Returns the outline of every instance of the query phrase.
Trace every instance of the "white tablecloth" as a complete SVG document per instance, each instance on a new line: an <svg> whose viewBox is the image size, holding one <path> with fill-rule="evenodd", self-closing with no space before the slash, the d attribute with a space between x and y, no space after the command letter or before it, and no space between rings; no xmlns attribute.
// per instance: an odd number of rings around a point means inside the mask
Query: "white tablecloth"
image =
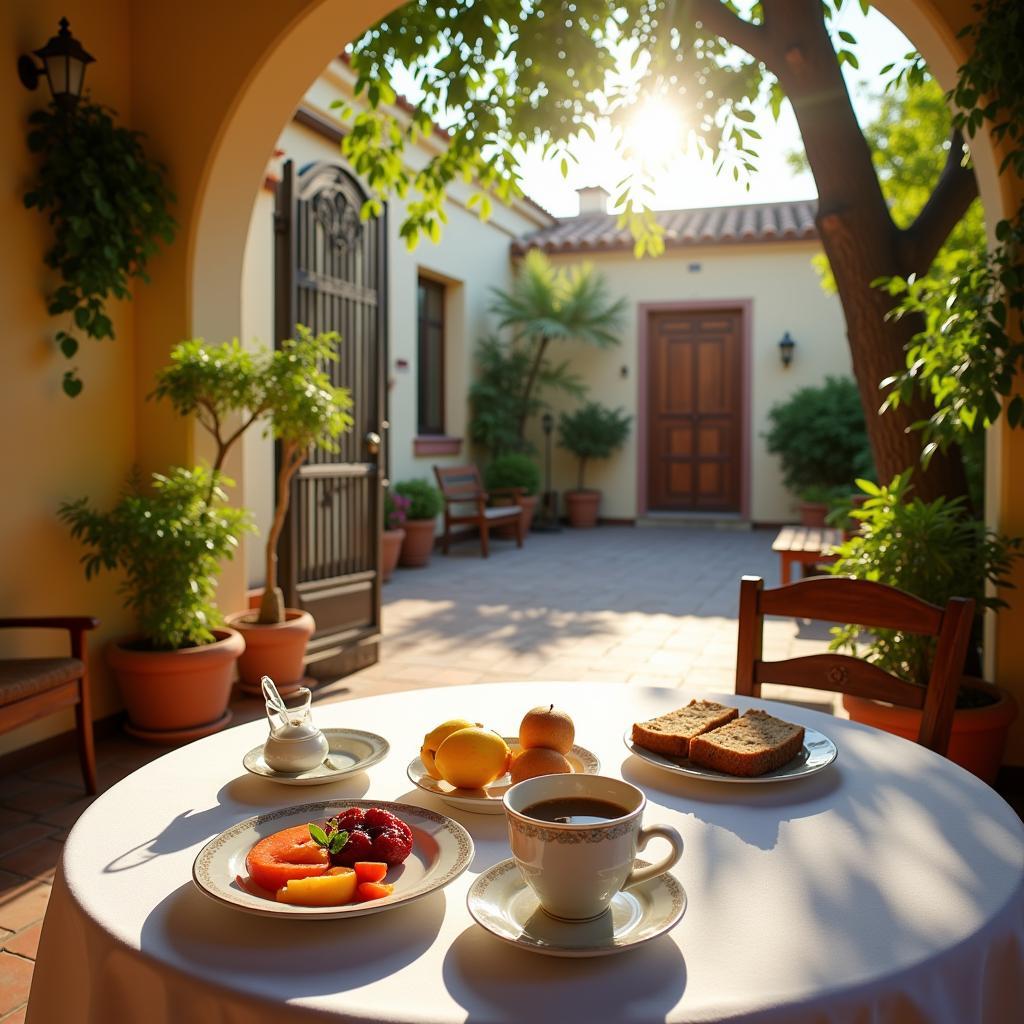
<svg viewBox="0 0 1024 1024"><path fill-rule="evenodd" d="M769 1021L781 1024L932 1021L959 1024L1020 1021L1024 1000L1024 828L1007 803L971 775L915 744L802 708L724 697L740 706L758 704L832 736L839 749L838 762L820 774L797 782L753 786L696 782L660 771L626 752L620 737L626 724L687 702L681 691L580 684L514 684L432 689L365 699L314 709L318 724L369 729L389 738L392 753L368 772L326 787L291 789L244 773L241 756L266 735L263 722L238 727L169 753L117 784L86 811L70 835L43 929L28 1013L28 1024L287 1023L310 1020L441 1022ZM683 833L686 854L674 871L689 895L687 914L671 933L628 953L594 960L560 960L510 948L474 924L464 904L473 877L509 855L504 818L453 810L409 784L404 771L427 730L444 719L461 715L513 734L525 709L553 701L574 715L578 742L600 755L604 772L636 783L650 796L645 820L667 822ZM344 921L297 922L249 916L209 901L191 883L192 860L208 839L246 817L293 803L335 797L401 800L447 812L473 833L477 853L470 870L446 889L403 909Z"/></svg>

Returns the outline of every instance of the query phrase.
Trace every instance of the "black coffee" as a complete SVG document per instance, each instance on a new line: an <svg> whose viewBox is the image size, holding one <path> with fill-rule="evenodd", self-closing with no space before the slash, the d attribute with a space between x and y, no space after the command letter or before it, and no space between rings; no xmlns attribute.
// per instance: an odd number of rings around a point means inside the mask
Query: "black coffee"
<svg viewBox="0 0 1024 1024"><path fill-rule="evenodd" d="M598 824L630 814L627 808L609 801L596 798L580 797L566 797L540 801L525 808L521 813L525 816L542 821L566 824Z"/></svg>

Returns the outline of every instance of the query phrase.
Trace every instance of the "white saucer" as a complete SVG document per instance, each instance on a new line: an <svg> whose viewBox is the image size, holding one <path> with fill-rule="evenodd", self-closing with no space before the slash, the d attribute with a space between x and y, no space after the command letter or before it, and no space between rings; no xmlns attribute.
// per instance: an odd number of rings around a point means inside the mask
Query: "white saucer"
<svg viewBox="0 0 1024 1024"><path fill-rule="evenodd" d="M628 950L664 934L680 920L686 908L686 895L680 883L668 872L613 897L609 911L595 920L572 923L552 918L541 909L537 898L527 885L513 858L499 863L476 879L469 890L467 904L471 916L487 931L511 945L546 955L578 958L610 955ZM648 862L637 860L635 865L646 866Z"/></svg>
<svg viewBox="0 0 1024 1024"><path fill-rule="evenodd" d="M263 746L254 747L243 757L243 765L250 773L285 785L298 786L322 785L333 782L349 774L363 770L382 760L389 751L389 744L384 738L376 734L359 730L342 728L330 728L323 730L329 744L329 753L324 762L312 769L297 773L278 772L267 765L263 756Z"/></svg>
<svg viewBox="0 0 1024 1024"><path fill-rule="evenodd" d="M504 806L502 800L504 793L512 786L511 777L507 773L481 789L456 788L446 781L434 779L426 770L421 758L417 756L407 765L407 777L418 787L426 792L434 794L450 805L465 810L478 813L504 814ZM596 755L585 748L574 745L565 756L575 774L599 774L600 762ZM513 752L520 749L517 737L503 737Z"/></svg>

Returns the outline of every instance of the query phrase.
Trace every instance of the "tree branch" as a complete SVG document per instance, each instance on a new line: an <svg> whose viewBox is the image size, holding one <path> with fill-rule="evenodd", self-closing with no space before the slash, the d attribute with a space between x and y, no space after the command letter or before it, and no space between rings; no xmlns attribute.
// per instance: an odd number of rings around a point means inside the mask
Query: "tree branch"
<svg viewBox="0 0 1024 1024"><path fill-rule="evenodd" d="M908 272L922 273L926 272L946 239L978 194L977 182L972 167L963 165L963 139L960 131L953 131L947 160L933 191L912 225L901 232L901 245Z"/></svg>
<svg viewBox="0 0 1024 1024"><path fill-rule="evenodd" d="M766 32L762 26L744 20L718 0L683 0L676 9L674 21L678 25L682 22L698 22L711 34L725 39L744 50L756 59L768 63L771 53Z"/></svg>

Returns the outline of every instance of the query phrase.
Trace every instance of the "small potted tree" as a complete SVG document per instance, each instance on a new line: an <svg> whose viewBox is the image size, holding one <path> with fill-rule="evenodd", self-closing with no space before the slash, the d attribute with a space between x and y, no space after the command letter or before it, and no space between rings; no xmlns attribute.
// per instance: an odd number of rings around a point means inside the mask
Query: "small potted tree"
<svg viewBox="0 0 1024 1024"><path fill-rule="evenodd" d="M800 388L784 401L773 406L768 414L769 429L764 436L768 451L780 456L784 485L799 498L801 523L808 526L824 526L831 503L850 494L855 479L874 476L874 468L866 432L863 410L856 384L848 378L828 377L821 386Z"/></svg>
<svg viewBox="0 0 1024 1024"><path fill-rule="evenodd" d="M907 470L886 486L857 481L867 500L848 514L859 523L858 532L833 551L839 556L829 569L832 573L891 585L941 607L953 596L974 598L978 612L974 635L980 638L982 617L986 609L996 612L1007 603L996 595L995 588L1006 587L1013 560L1020 556L1020 541L995 534L968 514L963 497L926 502L909 496L911 472ZM1009 727L1018 712L1012 694L1000 687L965 674L957 699L948 757L991 784L996 778ZM850 625L833 628L832 648L862 656L890 672L920 685L926 685L935 647L933 638ZM914 740L919 732L921 712L844 694L843 702L851 718ZM980 666L976 645L967 662Z"/></svg>
<svg viewBox="0 0 1024 1024"><path fill-rule="evenodd" d="M570 526L587 529L596 525L600 507L601 491L585 488L585 471L587 463L593 459L606 459L623 446L629 433L631 417L622 410L611 409L591 401L572 413L561 413L558 424L558 444L576 456L578 460L577 490L565 493Z"/></svg>
<svg viewBox="0 0 1024 1024"><path fill-rule="evenodd" d="M517 504L522 510L524 532L529 530L534 516L540 483L540 471L533 459L524 453L513 452L499 456L488 465L484 475L484 485L489 494L494 495L503 491L514 496L514 500L507 500L507 504ZM495 533L501 536L515 536L515 527L506 525L497 529Z"/></svg>
<svg viewBox="0 0 1024 1024"><path fill-rule="evenodd" d="M103 569L123 571L122 592L138 620L139 634L110 644L107 655L129 716L128 732L141 738L163 744L191 740L223 728L232 717L228 705L236 661L245 646L239 632L225 627L213 602L222 560L234 556L240 532L251 528L246 511L226 507L221 474L205 468L175 468L166 475L153 474L148 491L134 478L115 506L106 514L91 508L86 498L63 504L58 514L90 551L82 559L88 579Z"/></svg>
<svg viewBox="0 0 1024 1024"><path fill-rule="evenodd" d="M384 529L382 533L382 545L381 566L382 582L388 582L397 566L405 534L404 526L411 503L409 499L388 489L384 495Z"/></svg>
<svg viewBox="0 0 1024 1024"><path fill-rule="evenodd" d="M264 590L257 615L249 609L229 616L227 622L245 636L246 649L238 664L241 685L248 692L260 694L260 677L265 674L274 678L280 692L288 693L302 684L306 645L316 626L311 615L302 609L286 609L277 582L277 547L289 506L293 478L313 447L335 451L339 434L351 427L349 392L333 386L322 365L338 359L339 336L333 332L314 335L306 326L296 325L296 338L285 339L276 350L245 351L237 341L211 346L198 339L182 343L173 350L170 364L159 376L154 396L168 399L182 415L195 415L216 445L214 468L219 471L229 452L246 430L262 420L280 445L275 514L266 538Z"/></svg>
<svg viewBox="0 0 1024 1024"><path fill-rule="evenodd" d="M443 508L443 499L439 490L427 481L420 479L412 479L396 483L393 489L396 495L400 495L409 501L404 527L405 531L399 562L402 567L424 567L429 563L433 548L436 518Z"/></svg>

